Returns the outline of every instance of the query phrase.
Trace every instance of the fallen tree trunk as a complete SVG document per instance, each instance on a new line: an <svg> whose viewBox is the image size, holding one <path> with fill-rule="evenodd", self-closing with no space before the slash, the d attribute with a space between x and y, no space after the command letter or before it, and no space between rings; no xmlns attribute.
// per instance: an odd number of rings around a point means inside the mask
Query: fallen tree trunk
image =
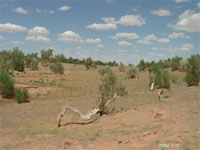
<svg viewBox="0 0 200 150"><path fill-rule="evenodd" d="M57 125L58 127L62 126L60 125L62 117L63 117L67 109L68 109L76 113L80 116L81 120L86 120L84 121L88 120L93 116L101 111L100 108L95 108L91 111L86 114L84 114L80 111L78 109L71 107L73 106L65 105L62 110L59 114L57 118ZM106 102L107 103L103 106L107 107L109 104L109 103L113 101L118 97L116 93L115 93L113 97L114 98L112 98ZM79 123L77 124L81 124L83 123ZM70 124L72 123L67 123ZM73 124L75 124L74 122Z"/></svg>

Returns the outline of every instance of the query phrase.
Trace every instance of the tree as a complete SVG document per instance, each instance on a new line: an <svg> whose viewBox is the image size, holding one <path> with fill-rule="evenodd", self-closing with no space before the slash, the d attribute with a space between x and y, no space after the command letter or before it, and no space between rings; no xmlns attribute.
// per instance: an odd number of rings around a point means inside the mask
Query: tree
<svg viewBox="0 0 200 150"><path fill-rule="evenodd" d="M140 71L144 71L146 67L146 65L143 59L141 60L140 60L139 64L137 66L139 70Z"/></svg>
<svg viewBox="0 0 200 150"><path fill-rule="evenodd" d="M175 56L173 59L172 57L171 64L172 71L178 70L181 64L180 63L182 59L181 57Z"/></svg>
<svg viewBox="0 0 200 150"><path fill-rule="evenodd" d="M92 67L93 63L92 59L93 58L89 57L85 60L85 66L87 70L91 68L89 67Z"/></svg>
<svg viewBox="0 0 200 150"><path fill-rule="evenodd" d="M120 72L124 72L125 70L124 64L121 62L120 61L119 70Z"/></svg>
<svg viewBox="0 0 200 150"><path fill-rule="evenodd" d="M44 67L45 65L47 67L49 63L51 58L52 58L53 54L53 49L49 48L50 49L44 50L45 49L41 50L42 63Z"/></svg>
<svg viewBox="0 0 200 150"><path fill-rule="evenodd" d="M68 105L65 105L62 110L59 114L57 118L58 127L60 127L61 120L64 115L64 114L66 111L68 109L76 113L80 116L82 120L88 120L93 116L96 114L100 114L100 116L106 113L109 113L108 109L107 109L110 103L114 103L116 99L117 98L126 94L127 94L127 90L126 92L124 85L123 87L117 80L117 78L115 75L109 67L108 67L104 69L101 69L101 71L99 71L102 77L101 78L102 83L101 84L99 88L99 92L100 96L97 101L97 108L95 108L90 112L86 114L84 114L80 111L79 110ZM113 106L112 111L114 108ZM91 121L92 122L96 120Z"/></svg>
<svg viewBox="0 0 200 150"><path fill-rule="evenodd" d="M200 55L198 54L196 55L191 55L191 56L188 60L188 62L186 66L187 73L184 79L188 86L197 85L195 86L199 85L200 77Z"/></svg>
<svg viewBox="0 0 200 150"><path fill-rule="evenodd" d="M18 49L18 47L14 48L11 54L12 57L11 62L13 69L17 71L23 72L24 70L24 53Z"/></svg>

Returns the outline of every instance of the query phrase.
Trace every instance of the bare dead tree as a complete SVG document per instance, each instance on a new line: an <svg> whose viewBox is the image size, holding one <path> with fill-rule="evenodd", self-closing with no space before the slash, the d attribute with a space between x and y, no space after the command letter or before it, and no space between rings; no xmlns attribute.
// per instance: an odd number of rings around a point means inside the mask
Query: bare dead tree
<svg viewBox="0 0 200 150"><path fill-rule="evenodd" d="M101 109L99 108L95 108L91 111L86 114L84 114L79 110L75 108L73 108L73 107L69 105L65 105L59 114L57 118L57 126L60 127L61 125L61 120L67 110L70 110L76 113L80 116L81 120L87 121L88 120L93 116L96 114L100 113L101 111ZM110 99L106 102L105 107L106 107L113 101L120 96L116 95L118 94L116 92L113 97L113 98ZM78 124L80 124L79 122Z"/></svg>

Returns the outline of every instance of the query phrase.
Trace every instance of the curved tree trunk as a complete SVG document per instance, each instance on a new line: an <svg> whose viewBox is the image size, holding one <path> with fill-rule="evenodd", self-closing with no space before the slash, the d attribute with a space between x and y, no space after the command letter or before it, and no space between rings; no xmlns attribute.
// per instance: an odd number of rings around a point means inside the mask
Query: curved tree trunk
<svg viewBox="0 0 200 150"><path fill-rule="evenodd" d="M67 109L68 109L76 113L80 116L81 120L86 120L84 121L88 120L93 116L101 111L100 108L95 108L91 111L86 114L84 114L80 111L78 109L71 107L73 106L65 105L62 110L59 114L57 118L57 125L58 127L62 126L60 125L62 117L63 117ZM106 102L105 106L106 108L109 104L109 103L113 101L118 97L116 93L115 93L113 97L114 98L112 98ZM82 123L77 123L80 124Z"/></svg>

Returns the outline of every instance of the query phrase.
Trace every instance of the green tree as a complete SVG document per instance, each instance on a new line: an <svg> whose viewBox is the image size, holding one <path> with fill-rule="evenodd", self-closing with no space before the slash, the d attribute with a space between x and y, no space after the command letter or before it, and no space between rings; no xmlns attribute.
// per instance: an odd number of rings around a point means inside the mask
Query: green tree
<svg viewBox="0 0 200 150"><path fill-rule="evenodd" d="M146 65L144 60L142 60L144 59L140 60L139 64L137 66L139 70L140 71L144 71L146 69Z"/></svg>

